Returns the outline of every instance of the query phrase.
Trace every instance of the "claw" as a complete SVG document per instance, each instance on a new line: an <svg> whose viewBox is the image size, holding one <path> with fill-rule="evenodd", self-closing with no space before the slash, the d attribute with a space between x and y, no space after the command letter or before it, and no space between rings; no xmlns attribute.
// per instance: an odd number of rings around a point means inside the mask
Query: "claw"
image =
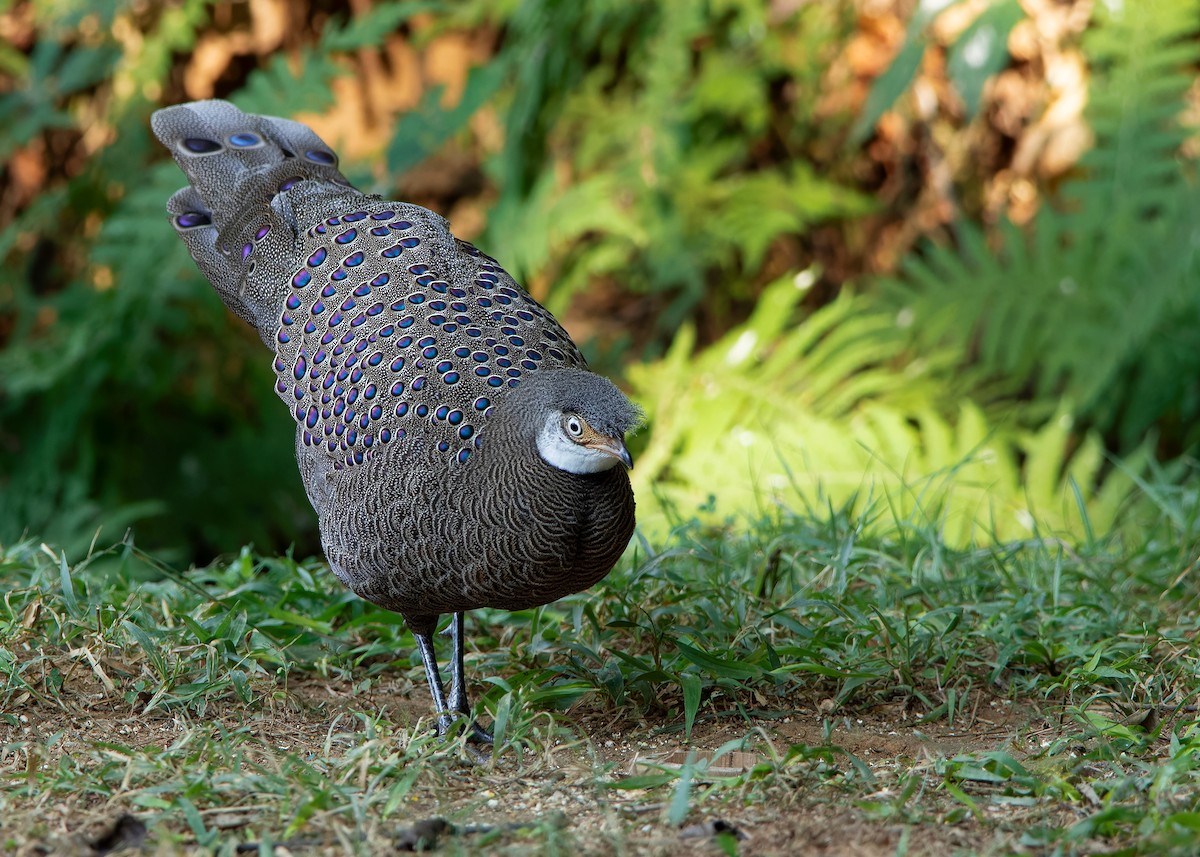
<svg viewBox="0 0 1200 857"><path fill-rule="evenodd" d="M473 720L467 720L464 724L464 718L447 712L439 716L437 720L437 731L440 737L456 737L461 734L465 727L466 733L466 741L470 744L478 744L491 745L495 742L492 735Z"/></svg>

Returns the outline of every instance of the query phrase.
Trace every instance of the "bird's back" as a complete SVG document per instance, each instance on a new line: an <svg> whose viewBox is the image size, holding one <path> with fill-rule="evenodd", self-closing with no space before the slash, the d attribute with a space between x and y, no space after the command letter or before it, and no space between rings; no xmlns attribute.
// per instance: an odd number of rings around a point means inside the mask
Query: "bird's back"
<svg viewBox="0 0 1200 857"><path fill-rule="evenodd" d="M323 448L335 469L354 467L382 446L433 444L448 461L465 462L482 443L490 408L518 386L524 373L585 365L579 351L555 319L508 276L494 260L451 234L444 219L422 207L370 198L350 188L336 168L336 157L310 130L294 122L245 114L225 102L213 101L170 107L155 114L154 129L193 183L171 199L172 221L227 304L250 321L275 352L276 390L294 415L303 445Z"/></svg>

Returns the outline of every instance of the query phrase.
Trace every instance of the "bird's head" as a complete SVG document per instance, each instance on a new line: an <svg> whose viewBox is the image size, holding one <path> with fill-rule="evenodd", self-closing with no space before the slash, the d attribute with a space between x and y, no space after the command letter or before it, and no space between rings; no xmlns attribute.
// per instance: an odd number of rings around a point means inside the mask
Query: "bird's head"
<svg viewBox="0 0 1200 857"><path fill-rule="evenodd" d="M541 458L552 467L575 474L590 474L605 471L619 464L632 468L632 461L624 441L625 433L638 426L642 414L611 381L587 371L575 369L561 369L533 375L522 384L530 421L529 429L536 433L536 447Z"/></svg>

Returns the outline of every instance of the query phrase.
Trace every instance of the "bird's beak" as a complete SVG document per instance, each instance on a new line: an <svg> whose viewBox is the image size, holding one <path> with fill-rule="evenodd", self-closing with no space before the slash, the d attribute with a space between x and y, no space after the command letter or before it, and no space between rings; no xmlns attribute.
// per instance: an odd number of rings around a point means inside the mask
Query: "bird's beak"
<svg viewBox="0 0 1200 857"><path fill-rule="evenodd" d="M632 459L622 439L604 436L585 445L597 451L611 456L622 462L627 469L631 469L633 465Z"/></svg>

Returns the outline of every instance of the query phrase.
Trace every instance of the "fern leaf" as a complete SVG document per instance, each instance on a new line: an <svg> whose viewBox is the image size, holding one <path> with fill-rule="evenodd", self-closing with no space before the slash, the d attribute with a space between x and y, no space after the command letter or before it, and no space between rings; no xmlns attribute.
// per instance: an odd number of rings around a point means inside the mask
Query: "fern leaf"
<svg viewBox="0 0 1200 857"><path fill-rule="evenodd" d="M1192 80L1189 68L1200 62L1200 48L1192 37L1200 4L1156 0L1134 7L1097 7L1098 23L1085 36L1085 48L1097 71L1088 113L1095 133L1096 147L1083 158L1081 175L1065 185L1059 210L1046 204L1025 232L1006 223L990 240L978 226L957 224L955 248L929 246L904 265L901 278L887 282L885 292L913 313L915 335L922 348L942 344L960 352L960 366L1007 380L1013 389L1029 388L1042 400L1069 399L1077 417L1104 430L1120 424L1123 450L1136 448L1140 431L1165 412L1186 404L1177 376L1200 373L1200 356L1175 355L1174 376L1147 373L1164 363L1148 356L1182 335L1180 319L1197 317L1200 301L1191 264L1197 192L1191 171L1178 157L1189 130L1179 121ZM1156 397L1144 391L1165 389L1172 393ZM1186 414L1200 415L1194 402Z"/></svg>

